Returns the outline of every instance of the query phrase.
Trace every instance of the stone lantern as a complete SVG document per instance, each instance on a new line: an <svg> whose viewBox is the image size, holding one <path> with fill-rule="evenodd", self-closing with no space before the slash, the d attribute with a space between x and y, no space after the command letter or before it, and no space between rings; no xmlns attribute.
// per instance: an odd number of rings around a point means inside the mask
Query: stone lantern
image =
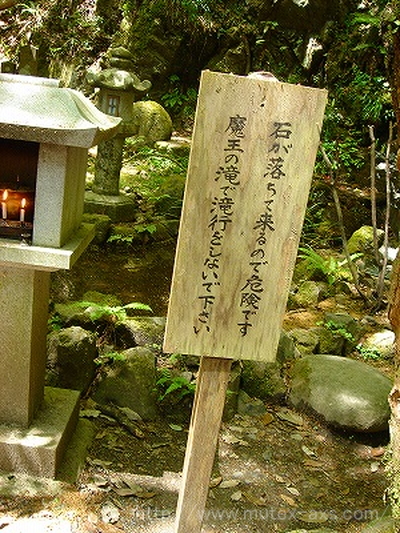
<svg viewBox="0 0 400 533"><path fill-rule="evenodd" d="M110 67L97 73L89 72L87 76L88 83L94 87L99 89L97 95L97 105L100 110L108 115L122 117L122 123L118 135L112 139L99 144L95 166L95 176L91 192L86 194L85 203L86 212L107 214L114 221L131 221L134 217L134 203L130 198L121 194L119 186L123 155L123 148L126 137L134 135L138 129L132 125L133 116L132 107L135 100L150 89L151 83L146 80L142 82L131 70L133 66L130 52L122 47L111 49Z"/></svg>
<svg viewBox="0 0 400 533"><path fill-rule="evenodd" d="M93 236L93 228L82 224L88 148L114 135L118 128L120 119L103 114L87 99L77 91L60 87L57 80L0 73L0 243L0 367L0 470L25 473L48 477L54 477L63 455L64 450L77 421L79 392L70 390L45 387L46 344L50 280L51 271L70 268L85 249Z"/></svg>

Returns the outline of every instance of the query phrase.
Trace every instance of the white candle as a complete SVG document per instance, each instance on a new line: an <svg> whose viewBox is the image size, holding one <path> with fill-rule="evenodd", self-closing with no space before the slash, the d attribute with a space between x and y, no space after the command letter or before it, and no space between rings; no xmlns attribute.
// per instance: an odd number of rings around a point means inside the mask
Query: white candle
<svg viewBox="0 0 400 533"><path fill-rule="evenodd" d="M20 222L24 222L25 220L25 212L26 200L24 197L21 201L20 218Z"/></svg>
<svg viewBox="0 0 400 533"><path fill-rule="evenodd" d="M4 220L7 219L7 206L6 201L8 196L8 192L6 188L3 193L2 201L1 205L2 209L2 217Z"/></svg>

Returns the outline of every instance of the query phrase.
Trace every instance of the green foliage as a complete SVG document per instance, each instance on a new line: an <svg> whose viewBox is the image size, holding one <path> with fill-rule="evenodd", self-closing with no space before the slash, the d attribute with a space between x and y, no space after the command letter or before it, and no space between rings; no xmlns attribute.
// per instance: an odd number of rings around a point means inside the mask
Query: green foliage
<svg viewBox="0 0 400 533"><path fill-rule="evenodd" d="M342 337L346 340L352 342L354 341L354 337L351 332L348 331L343 325L336 322L332 320L328 320L328 321L322 323L323 326L330 331L333 335L337 335Z"/></svg>
<svg viewBox="0 0 400 533"><path fill-rule="evenodd" d="M161 96L162 103L170 112L176 115L179 114L188 114L194 112L195 107L197 100L197 91L191 87L185 91L181 88L181 81L178 75L171 75L169 78L169 82L170 86L167 92Z"/></svg>
<svg viewBox="0 0 400 533"><path fill-rule="evenodd" d="M156 384L159 390L159 399L160 401L164 400L167 396L174 394L174 395L178 401L188 395L193 395L195 391L195 384L183 376L178 374L173 374L170 369L166 368L162 368L160 372L160 377L157 381Z"/></svg>
<svg viewBox="0 0 400 533"><path fill-rule="evenodd" d="M381 355L379 351L376 347L364 346L362 344L358 344L356 348L359 354L366 360L371 360L375 361L380 359Z"/></svg>
<svg viewBox="0 0 400 533"><path fill-rule="evenodd" d="M383 75L379 74L374 75L364 71L357 65L353 65L348 75L349 79L349 83L340 87L337 93L337 98L341 105L355 117L365 123L376 123L382 120L394 119L394 115L391 106L391 100L389 83Z"/></svg>
<svg viewBox="0 0 400 533"><path fill-rule="evenodd" d="M127 245L132 245L135 241L135 234L146 234L153 235L157 230L157 225L153 223L146 224L135 224L134 228L134 233L125 234L119 233L114 233L110 235L107 239L107 243L113 243Z"/></svg>
<svg viewBox="0 0 400 533"><path fill-rule="evenodd" d="M57 331L61 330L64 326L64 324L61 318L58 314L54 314L49 318L48 323L49 329L52 331Z"/></svg>
<svg viewBox="0 0 400 533"><path fill-rule="evenodd" d="M133 234L125 235L124 235L120 233L114 233L116 234L111 234L107 239L107 243L115 243L120 244L129 245L133 244L135 238Z"/></svg>
<svg viewBox="0 0 400 533"><path fill-rule="evenodd" d="M313 270L316 275L320 275L330 285L332 285L338 281L350 279L351 275L347 263L347 259L340 260L332 256L326 257L322 256L309 247L299 247L299 257L307 262L311 270ZM350 259L353 261L363 255L361 253L351 254Z"/></svg>
<svg viewBox="0 0 400 533"><path fill-rule="evenodd" d="M364 153L361 148L362 146L362 134L355 128L353 123L340 111L340 107L335 99L330 99L326 108L322 136L322 145L335 171L346 176L350 176L353 171L362 168L366 162ZM319 152L316 167L316 173L323 176L327 171L325 162Z"/></svg>
<svg viewBox="0 0 400 533"><path fill-rule="evenodd" d="M63 0L50 0L49 2L39 1L29 1L17 6L18 13L17 17L21 38L26 35L31 43L41 47L49 57L58 58L62 56L64 60L71 60L78 55L94 57L99 50L108 46L109 42L102 30L102 20L97 16L95 7L86 2Z"/></svg>
<svg viewBox="0 0 400 533"><path fill-rule="evenodd" d="M111 306L94 302L81 301L77 303L78 307L83 308L93 322L99 321L100 320L114 323L119 321L123 321L127 318L129 310L152 312L151 307L146 304L135 302L120 306Z"/></svg>
<svg viewBox="0 0 400 533"><path fill-rule="evenodd" d="M177 174L186 173L189 158L188 155L176 156L161 152L154 148L146 146L135 147L134 138L128 138L126 142L126 149L127 155L124 162L130 166L135 167L135 175L121 174L121 186L130 186L141 185L142 191L145 193L153 190L163 182L163 177L173 174Z"/></svg>
<svg viewBox="0 0 400 533"><path fill-rule="evenodd" d="M124 361L127 357L122 353L112 350L111 350L100 354L95 360L95 364L98 366L102 366L106 364L112 364L115 362L120 361Z"/></svg>
<svg viewBox="0 0 400 533"><path fill-rule="evenodd" d="M320 187L316 180L315 180L311 187L301 235L301 243L311 246L311 244L319 239L318 228L325 219L326 195L326 186L324 189ZM326 242L327 239L327 235L325 231L324 236Z"/></svg>
<svg viewBox="0 0 400 533"><path fill-rule="evenodd" d="M186 174L189 158L188 154L178 156L158 151L156 148L144 147L135 148L134 144L128 144L128 155L125 161L125 172L121 174L121 188L129 188L139 199L141 210L147 213L156 210L158 205L168 205L171 215L179 213L182 203L182 196L178 190L174 191L167 184L182 183ZM144 222L134 227L139 232L152 234L157 229L155 224Z"/></svg>

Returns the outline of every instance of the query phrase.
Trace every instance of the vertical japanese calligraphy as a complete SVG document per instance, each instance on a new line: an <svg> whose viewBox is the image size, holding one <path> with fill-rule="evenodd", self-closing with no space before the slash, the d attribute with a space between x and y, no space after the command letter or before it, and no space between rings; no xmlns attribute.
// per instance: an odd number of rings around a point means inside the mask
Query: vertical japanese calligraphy
<svg viewBox="0 0 400 533"><path fill-rule="evenodd" d="M194 354L203 356L270 361L275 360L310 186L326 99L326 91L275 81L206 71L202 74L172 283L163 348L168 353Z"/></svg>
<svg viewBox="0 0 400 533"><path fill-rule="evenodd" d="M211 332L210 318L216 298L216 288L221 286L219 271L222 255L222 245L227 227L232 224L235 204L235 193L240 184L240 173L241 157L243 150L241 143L245 136L245 130L247 118L238 114L230 117L225 133L227 137L222 156L223 166L219 166L215 174L215 180L219 185L219 196L215 196L211 203L208 226L210 236L207 256L204 261L201 276L201 284L202 292L198 297L201 307L198 317L198 323L193 326L194 331L197 335L203 327L207 332Z"/></svg>
<svg viewBox="0 0 400 533"><path fill-rule="evenodd" d="M265 182L264 191L263 210L256 219L252 230L255 235L255 242L249 258L249 274L240 291L240 299L239 304L241 311L242 319L238 324L241 336L246 336L253 325L252 320L259 310L260 302L265 289L265 278L267 274L268 262L266 258L266 247L270 234L275 231L276 218L274 210L277 192L280 180L284 179L286 175L284 169L285 159L294 145L290 141L292 134L292 124L288 122L274 122L270 138L272 145L267 147L268 154L266 168L262 178Z"/></svg>

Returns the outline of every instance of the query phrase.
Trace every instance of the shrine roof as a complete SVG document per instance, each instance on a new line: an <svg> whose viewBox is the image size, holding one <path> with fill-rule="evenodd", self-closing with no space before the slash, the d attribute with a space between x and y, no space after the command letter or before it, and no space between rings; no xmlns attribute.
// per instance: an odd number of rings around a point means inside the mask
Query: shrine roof
<svg viewBox="0 0 400 533"><path fill-rule="evenodd" d="M0 74L0 137L37 142L89 148L113 136L117 131L121 119L107 115L99 110L89 99L79 92L73 89L59 87L59 80L28 76L5 74Z"/></svg>

